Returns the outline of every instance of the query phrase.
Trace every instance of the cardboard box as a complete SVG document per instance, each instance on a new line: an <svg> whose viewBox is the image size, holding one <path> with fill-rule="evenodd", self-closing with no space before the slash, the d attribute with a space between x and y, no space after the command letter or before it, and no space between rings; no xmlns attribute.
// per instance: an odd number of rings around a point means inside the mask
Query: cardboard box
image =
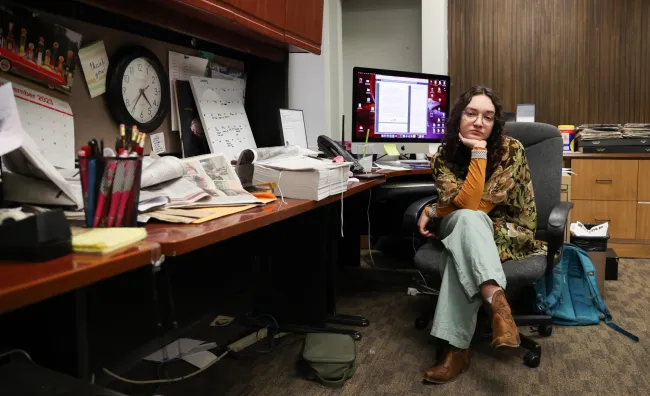
<svg viewBox="0 0 650 396"><path fill-rule="evenodd" d="M571 202L571 175L563 175L561 181L561 202ZM571 215L569 215L566 226L565 233L565 242L570 242L570 234L569 227L571 223Z"/></svg>
<svg viewBox="0 0 650 396"><path fill-rule="evenodd" d="M596 270L596 276L598 288L603 299L605 298L605 284L604 284L606 272L606 264L607 252L599 251L587 251L588 255L594 266Z"/></svg>

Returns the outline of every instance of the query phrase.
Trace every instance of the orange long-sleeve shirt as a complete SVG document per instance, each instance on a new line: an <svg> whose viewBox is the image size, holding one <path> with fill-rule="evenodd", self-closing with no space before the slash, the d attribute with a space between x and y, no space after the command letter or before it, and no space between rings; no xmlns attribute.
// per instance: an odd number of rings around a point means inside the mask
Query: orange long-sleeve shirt
<svg viewBox="0 0 650 396"><path fill-rule="evenodd" d="M488 214L496 205L493 203L482 200L484 190L486 174L487 157L485 148L474 148L472 151L472 158L470 162L467 176L460 191L452 202L452 205L436 206L436 217L444 217L458 209L480 210Z"/></svg>

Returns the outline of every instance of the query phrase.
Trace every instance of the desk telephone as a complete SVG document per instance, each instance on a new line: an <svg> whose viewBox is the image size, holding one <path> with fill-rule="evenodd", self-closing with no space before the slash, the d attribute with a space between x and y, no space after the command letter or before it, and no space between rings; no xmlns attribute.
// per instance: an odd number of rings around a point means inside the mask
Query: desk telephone
<svg viewBox="0 0 650 396"><path fill-rule="evenodd" d="M330 158L334 158L337 156L341 156L347 162L352 162L351 171L355 173L363 172L363 168L355 158L342 146L327 136L321 134L317 139L318 149L325 154L326 157Z"/></svg>

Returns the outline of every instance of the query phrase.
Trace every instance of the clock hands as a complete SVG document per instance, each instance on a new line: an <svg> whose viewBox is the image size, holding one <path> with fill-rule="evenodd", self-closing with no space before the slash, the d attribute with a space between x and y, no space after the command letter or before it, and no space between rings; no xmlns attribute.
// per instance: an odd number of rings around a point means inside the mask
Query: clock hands
<svg viewBox="0 0 650 396"><path fill-rule="evenodd" d="M135 102L132 110L131 111L132 114L135 110L135 108L140 98L143 94L143 90L141 89L140 88L140 93Z"/></svg>
<svg viewBox="0 0 650 396"><path fill-rule="evenodd" d="M144 92L147 88L148 90L149 85L143 89L139 89L140 93L136 100L132 109L131 112L132 113L134 112L137 104L140 98L140 97L144 96L145 100L146 100L150 107L152 107L152 106L145 93Z"/></svg>
<svg viewBox="0 0 650 396"><path fill-rule="evenodd" d="M142 94L149 105L151 108L152 106L150 102L146 96L147 95L143 92L149 87L149 85L143 89L141 89L141 94Z"/></svg>

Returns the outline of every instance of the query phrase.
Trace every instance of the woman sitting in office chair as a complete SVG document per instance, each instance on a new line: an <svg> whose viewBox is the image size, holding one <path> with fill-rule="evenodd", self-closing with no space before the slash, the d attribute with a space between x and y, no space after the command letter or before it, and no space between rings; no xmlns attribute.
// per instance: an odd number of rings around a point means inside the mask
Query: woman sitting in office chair
<svg viewBox="0 0 650 396"><path fill-rule="evenodd" d="M505 135L501 103L489 88L473 87L460 96L450 115L445 136L439 150L432 159L432 167L438 193L438 201L424 210L418 222L420 233L426 237L437 237L445 247L441 257L444 272L431 335L450 343L442 360L425 372L425 380L434 383L447 383L470 368L469 346L476 326L477 313L482 303L492 312L493 347L517 347L520 343L519 334L504 293L506 280L501 263L508 260L520 260L532 255L546 255L546 246L534 239L537 217L532 182L524 149L520 142Z"/></svg>

